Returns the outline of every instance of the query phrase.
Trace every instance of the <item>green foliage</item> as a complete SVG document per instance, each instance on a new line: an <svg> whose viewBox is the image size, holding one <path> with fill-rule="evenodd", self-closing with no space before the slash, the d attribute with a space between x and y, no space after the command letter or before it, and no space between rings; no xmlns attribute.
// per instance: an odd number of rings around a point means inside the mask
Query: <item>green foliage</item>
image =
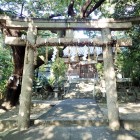
<svg viewBox="0 0 140 140"><path fill-rule="evenodd" d="M126 67L129 67L130 75L132 78L135 84L139 84L140 86L140 39L139 41L140 35L140 27L136 25L134 26L133 27L133 28L127 32L131 37L133 41L133 47L130 48L125 51L125 60L127 64L124 64L128 66Z"/></svg>
<svg viewBox="0 0 140 140"><path fill-rule="evenodd" d="M138 0L121 0L119 1L114 1L115 6L114 17L117 18L124 17L139 16L140 14L140 8L139 4L140 6L140 1Z"/></svg>
<svg viewBox="0 0 140 140"><path fill-rule="evenodd" d="M122 18L136 16L140 16L140 1L138 0L110 0L112 1L108 0L101 6L101 11L100 16L103 17L118 18ZM99 14L100 10L99 12L98 10L98 16Z"/></svg>
<svg viewBox="0 0 140 140"><path fill-rule="evenodd" d="M100 77L104 76L103 75L103 63L98 63L95 65L99 76Z"/></svg>
<svg viewBox="0 0 140 140"><path fill-rule="evenodd" d="M57 79L62 76L63 77L64 77L66 69L67 68L65 64L63 59L61 58L57 58L53 64L52 64L51 68L53 72L54 75Z"/></svg>
<svg viewBox="0 0 140 140"><path fill-rule="evenodd" d="M66 71L67 69L67 65L65 64L63 59L61 58L57 58L54 63L53 62L51 68L55 81L55 85L56 83L58 87L61 85L63 80L64 80Z"/></svg>
<svg viewBox="0 0 140 140"><path fill-rule="evenodd" d="M37 0L39 1L31 0L1 0L0 3L0 5L1 9L4 9L6 10L8 14L12 16L19 15L20 15L21 10L23 4L24 11L24 15L32 17L36 17L36 18L40 17L44 18L48 17L52 14L60 14L64 16L65 17L67 17L67 13L68 5L70 4L70 0ZM94 14L98 16L100 15L106 17L113 17L117 18L124 17L140 15L140 1L138 0L106 0L99 8L94 11ZM77 18L80 14L82 7L86 5L85 4L86 0L75 0L74 7L74 11L76 12L77 16ZM88 10L98 2L99 1L91 1L91 5L89 5ZM0 9L0 14L1 12L1 10Z"/></svg>
<svg viewBox="0 0 140 140"><path fill-rule="evenodd" d="M130 31L129 29L126 33L125 35L125 39L127 35L128 36L132 38L133 46L129 48L124 48L122 52L121 53L117 55L117 61L115 65L117 69L123 72L124 73L124 77L131 77L135 85L140 85L140 52L140 39L139 41L140 35L140 29L139 25L133 25L133 26ZM108 2L112 5L108 6L109 8L114 7L114 12L112 15L108 12L110 11L105 10L105 8L102 8L102 12L103 12L105 17L121 18L130 17L135 17L140 16L140 1L138 0L114 0Z"/></svg>
<svg viewBox="0 0 140 140"><path fill-rule="evenodd" d="M4 92L6 86L7 80L11 73L13 69L13 65L11 61L10 51L7 49L0 47L0 79L1 77L0 82L0 94L2 95L0 95L2 99L2 96Z"/></svg>
<svg viewBox="0 0 140 140"><path fill-rule="evenodd" d="M21 14L22 4L24 10L23 15L27 16L28 17L43 18L48 18L50 15L55 14L55 15L60 14L64 17L66 18L68 17L67 13L68 7L70 3L70 0L37 0L1 0L0 2L0 6L1 8L7 10L5 11L10 11L9 13L13 16L14 15L15 17L15 14L11 14L12 13L16 13L17 17L18 16ZM80 13L82 8L85 4L86 0L75 0L74 3L74 10L77 16L78 17L79 17L81 13ZM89 5L89 9L88 10L93 6L94 6L97 1L91 1L91 5ZM97 13L96 10L95 12ZM99 11L98 9L97 11Z"/></svg>
<svg viewBox="0 0 140 140"><path fill-rule="evenodd" d="M124 76L125 77L130 78L128 77L132 78L133 82L133 84L138 86L139 84L140 86L140 52L139 54L140 50L140 45L134 45L134 47L130 48L125 48L119 55L118 53L116 65L118 70L121 71L122 71L122 72Z"/></svg>
<svg viewBox="0 0 140 140"><path fill-rule="evenodd" d="M48 80L48 84L52 87L54 87L55 83L55 81L56 81L54 76L52 75L51 75Z"/></svg>

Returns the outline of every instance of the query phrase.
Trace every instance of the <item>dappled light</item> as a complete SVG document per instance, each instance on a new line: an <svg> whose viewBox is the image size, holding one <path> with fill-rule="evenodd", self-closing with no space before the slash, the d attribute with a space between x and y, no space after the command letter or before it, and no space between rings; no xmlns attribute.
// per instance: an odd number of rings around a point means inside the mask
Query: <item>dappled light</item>
<svg viewBox="0 0 140 140"><path fill-rule="evenodd" d="M85 134L81 134L83 135L83 140L93 139L92 138L92 134L87 132L83 133Z"/></svg>
<svg viewBox="0 0 140 140"><path fill-rule="evenodd" d="M115 121L115 120L111 122L110 121L109 127L110 125L110 129L114 131L119 130L120 126L121 125L117 122L119 121Z"/></svg>
<svg viewBox="0 0 140 140"><path fill-rule="evenodd" d="M132 120L137 121L138 120L139 121L140 107L140 105L139 104L129 103L128 104L124 105L126 106L122 105L119 107L120 117L122 119ZM131 116L130 114L133 112L133 113Z"/></svg>
<svg viewBox="0 0 140 140"><path fill-rule="evenodd" d="M90 139L95 140L116 140L138 140L138 138L132 135L131 134L129 131L121 130L115 132L111 130L106 127L81 127L77 126L73 127L64 127L52 126L46 127L40 126L42 127L31 127L27 130L29 131L24 131L20 132L15 129L16 130L12 130L5 132L9 135L7 135L3 137L2 136L3 140L14 139L19 139L17 138L32 140L32 139L37 140L64 140L72 140L76 139L81 140L86 140Z"/></svg>
<svg viewBox="0 0 140 140"><path fill-rule="evenodd" d="M114 68L112 67L111 66L110 74L109 75L112 80L115 76Z"/></svg>
<svg viewBox="0 0 140 140"><path fill-rule="evenodd" d="M24 112L19 112L19 114L22 118L24 116Z"/></svg>
<svg viewBox="0 0 140 140"><path fill-rule="evenodd" d="M104 123L106 123L106 121L103 117L103 115L96 104L95 105L95 101L91 99L74 99L72 100L68 99L61 102L52 108L49 112L44 114L37 119L39 120L35 120L35 123L38 124L43 124L45 123L49 125L53 125L58 126L72 124L78 124L84 126L86 126L94 124L95 126L99 126ZM79 103L82 101L83 101L81 104ZM86 104L87 102L88 104L88 105Z"/></svg>
<svg viewBox="0 0 140 140"><path fill-rule="evenodd" d="M31 87L27 87L28 92L29 91L32 91L32 88Z"/></svg>
<svg viewBox="0 0 140 140"><path fill-rule="evenodd" d="M121 140L123 139L126 140L124 139L129 140L137 140L133 137L128 135L127 134L123 135L120 134L117 138L117 140Z"/></svg>

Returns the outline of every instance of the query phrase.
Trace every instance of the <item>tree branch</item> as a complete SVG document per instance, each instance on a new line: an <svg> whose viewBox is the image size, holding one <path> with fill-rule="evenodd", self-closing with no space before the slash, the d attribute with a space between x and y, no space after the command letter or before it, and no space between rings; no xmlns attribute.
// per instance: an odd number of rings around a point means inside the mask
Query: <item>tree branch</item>
<svg viewBox="0 0 140 140"><path fill-rule="evenodd" d="M85 14L88 8L92 2L91 0L86 0L85 4L84 5L81 9L81 16L82 18L85 17Z"/></svg>
<svg viewBox="0 0 140 140"><path fill-rule="evenodd" d="M62 14L53 14L49 16L49 19L53 19L51 18L62 16Z"/></svg>
<svg viewBox="0 0 140 140"><path fill-rule="evenodd" d="M92 6L90 10L86 11L85 16L86 17L87 17L95 10L102 5L102 3L106 0L99 0L93 7Z"/></svg>
<svg viewBox="0 0 140 140"><path fill-rule="evenodd" d="M75 16L74 7L73 9L74 5L74 0L71 0L69 5L68 8L68 17L71 16L71 17Z"/></svg>
<svg viewBox="0 0 140 140"><path fill-rule="evenodd" d="M24 1L21 6L20 18L21 16L22 18L23 13L24 3Z"/></svg>

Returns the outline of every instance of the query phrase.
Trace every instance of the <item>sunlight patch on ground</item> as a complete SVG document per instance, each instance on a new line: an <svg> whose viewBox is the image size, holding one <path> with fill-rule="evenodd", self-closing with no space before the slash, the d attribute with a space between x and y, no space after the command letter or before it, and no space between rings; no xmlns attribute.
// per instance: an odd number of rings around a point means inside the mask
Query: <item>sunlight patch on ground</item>
<svg viewBox="0 0 140 140"><path fill-rule="evenodd" d="M123 105L119 107L119 112L125 114L127 114L131 112L136 113L140 113L140 104L133 103L129 103L124 105Z"/></svg>
<svg viewBox="0 0 140 140"><path fill-rule="evenodd" d="M83 83L81 83L78 85L81 90L84 91L88 91L86 92L91 91L94 89L94 85L87 84Z"/></svg>
<svg viewBox="0 0 140 140"><path fill-rule="evenodd" d="M133 138L135 137L132 136L126 135L119 135L117 138L117 140L133 140L137 140Z"/></svg>

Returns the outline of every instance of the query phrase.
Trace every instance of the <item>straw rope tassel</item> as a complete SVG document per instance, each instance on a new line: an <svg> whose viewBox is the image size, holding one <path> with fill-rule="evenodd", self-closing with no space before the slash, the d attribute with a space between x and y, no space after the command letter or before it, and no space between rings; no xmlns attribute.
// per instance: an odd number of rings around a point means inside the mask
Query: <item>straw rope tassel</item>
<svg viewBox="0 0 140 140"><path fill-rule="evenodd" d="M29 62L28 56L29 52L29 44L27 40L26 42L27 51L26 56L26 64L30 63Z"/></svg>
<svg viewBox="0 0 140 140"><path fill-rule="evenodd" d="M68 47L68 63L70 63L70 47Z"/></svg>
<svg viewBox="0 0 140 140"><path fill-rule="evenodd" d="M94 60L97 61L97 56L96 47L94 45Z"/></svg>
<svg viewBox="0 0 140 140"><path fill-rule="evenodd" d="M115 63L117 60L117 54L119 49L119 45L117 41L116 43L115 48Z"/></svg>
<svg viewBox="0 0 140 140"><path fill-rule="evenodd" d="M78 47L76 47L76 61L79 62L79 58L78 51Z"/></svg>
<svg viewBox="0 0 140 140"><path fill-rule="evenodd" d="M48 47L46 47L46 53L45 60L45 64L49 63L48 62Z"/></svg>
<svg viewBox="0 0 140 140"><path fill-rule="evenodd" d="M37 60L38 52L37 48L35 48L34 53L34 65L37 65Z"/></svg>
<svg viewBox="0 0 140 140"><path fill-rule="evenodd" d="M59 47L57 45L57 58L59 58Z"/></svg>
<svg viewBox="0 0 140 140"><path fill-rule="evenodd" d="M90 61L91 60L90 55L90 48L88 46L88 61Z"/></svg>

